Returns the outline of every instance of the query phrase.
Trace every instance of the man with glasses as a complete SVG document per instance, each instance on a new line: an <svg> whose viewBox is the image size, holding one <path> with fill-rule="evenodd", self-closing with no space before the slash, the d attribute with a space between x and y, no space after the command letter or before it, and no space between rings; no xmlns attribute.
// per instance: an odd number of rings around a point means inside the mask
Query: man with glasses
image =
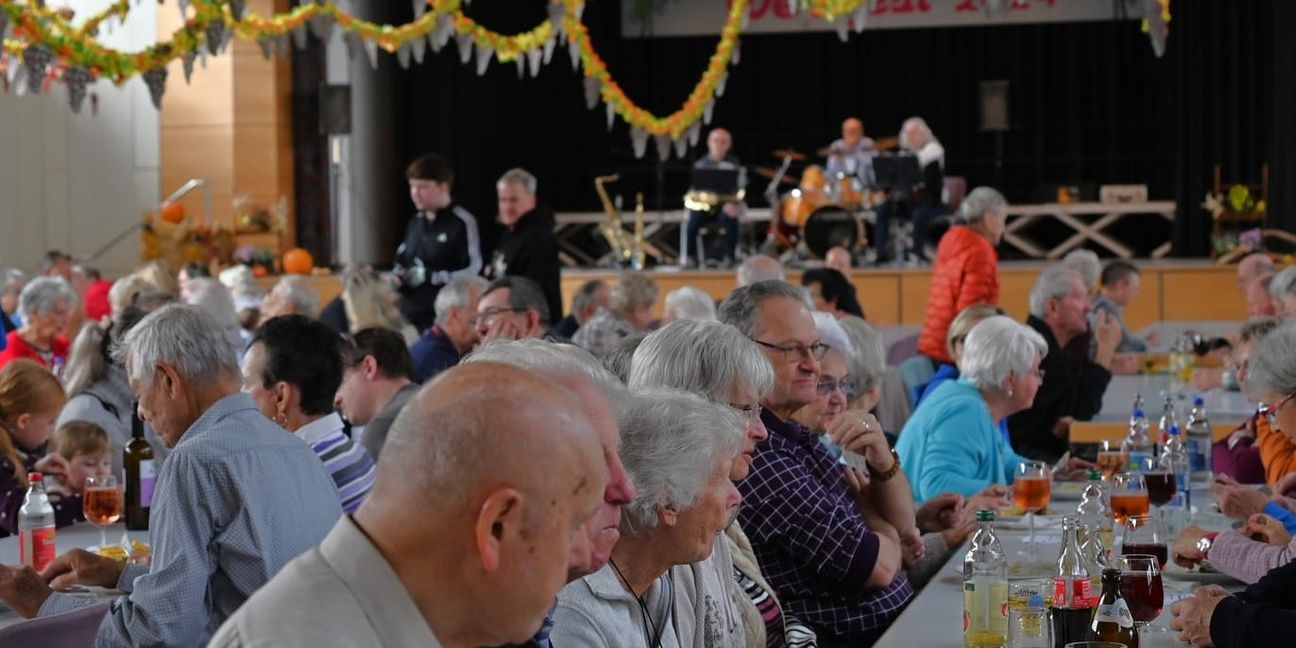
<svg viewBox="0 0 1296 648"><path fill-rule="evenodd" d="M484 290L489 283L476 275L456 278L437 294L435 301L436 322L424 332L411 348L415 382L424 383L443 371L458 364L460 358L475 346L479 340L476 324L476 315L478 303Z"/></svg>
<svg viewBox="0 0 1296 648"><path fill-rule="evenodd" d="M483 346L495 340L515 340L527 338L544 338L550 321L548 306L542 290L535 282L525 278L513 276L500 278L493 281L484 290L478 303L474 325Z"/></svg>
<svg viewBox="0 0 1296 648"><path fill-rule="evenodd" d="M887 628L913 596L913 590L902 570L902 551L898 536L872 530L843 469L811 431L791 419L792 413L818 398L820 362L829 349L819 336L803 290L780 281L764 281L736 290L719 307L719 318L756 342L774 369L775 385L763 402L762 420L770 436L756 451L749 476L738 486L745 500L738 518L750 538L763 569L786 611L814 628L821 647L869 645ZM876 426L861 425L836 440L844 448L862 453L869 469L871 488L893 488L888 482L904 479L896 455L883 443L870 443L883 434Z"/></svg>

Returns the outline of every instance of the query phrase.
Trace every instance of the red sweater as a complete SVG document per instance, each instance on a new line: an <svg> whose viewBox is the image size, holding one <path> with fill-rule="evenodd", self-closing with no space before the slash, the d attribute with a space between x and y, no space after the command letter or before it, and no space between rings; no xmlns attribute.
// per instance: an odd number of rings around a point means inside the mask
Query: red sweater
<svg viewBox="0 0 1296 648"><path fill-rule="evenodd" d="M6 348L0 352L0 369L15 359L28 359L39 363L48 368L53 369L53 361L48 362L14 330L8 333L6 340ZM65 363L68 355L70 343L66 336L56 336L51 342L52 359L58 359Z"/></svg>
<svg viewBox="0 0 1296 648"><path fill-rule="evenodd" d="M108 294L113 283L100 279L89 285L84 294L84 308L87 321L97 322L110 315L110 306Z"/></svg>
<svg viewBox="0 0 1296 648"><path fill-rule="evenodd" d="M932 277L925 316L918 343L919 352L940 363L954 363L946 349L946 336L953 319L966 307L978 303L997 305L999 297L999 283L996 250L986 239L966 226L955 225L941 238L932 270Z"/></svg>

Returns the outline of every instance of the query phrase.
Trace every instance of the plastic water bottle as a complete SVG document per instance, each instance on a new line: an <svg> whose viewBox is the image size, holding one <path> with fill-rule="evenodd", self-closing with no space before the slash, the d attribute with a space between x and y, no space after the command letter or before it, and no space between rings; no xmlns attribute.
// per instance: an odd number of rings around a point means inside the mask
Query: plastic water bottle
<svg viewBox="0 0 1296 648"><path fill-rule="evenodd" d="M1103 543L1102 533L1098 525L1081 521L1080 523L1083 537L1080 548L1085 565L1090 574L1091 591L1101 591L1102 586L1101 577L1102 571L1109 567L1107 552L1107 548Z"/></svg>
<svg viewBox="0 0 1296 648"><path fill-rule="evenodd" d="M1097 530L1099 541L1105 554L1113 547L1113 518L1101 474L1098 470L1089 470L1088 475L1089 481L1082 494L1081 503L1076 507L1081 526L1087 530L1091 527Z"/></svg>
<svg viewBox="0 0 1296 648"><path fill-rule="evenodd" d="M1197 483L1206 483L1212 477L1211 448L1213 440L1212 429L1206 411L1203 398L1199 395L1195 395L1193 399L1193 406L1187 423L1185 427L1186 436L1184 440L1185 448L1188 454L1192 479Z"/></svg>
<svg viewBox="0 0 1296 648"><path fill-rule="evenodd" d="M1174 476L1176 493L1167 506L1167 513L1174 513L1166 516L1166 522L1172 535L1177 533L1186 524L1191 512L1191 489L1189 456L1184 447L1178 426L1174 426L1169 429L1169 438L1161 454L1160 462L1164 469L1169 470Z"/></svg>
<svg viewBox="0 0 1296 648"><path fill-rule="evenodd" d="M1168 440L1169 432L1172 427L1178 427L1177 417L1172 397L1167 395L1164 401L1162 414L1158 422L1158 435L1156 440L1159 447L1164 445Z"/></svg>
<svg viewBox="0 0 1296 648"><path fill-rule="evenodd" d="M19 532L19 556L20 564L41 571L56 555L55 539L56 526L54 510L46 494L42 473L32 471L28 476L29 488L19 512L18 528Z"/></svg>
<svg viewBox="0 0 1296 648"><path fill-rule="evenodd" d="M1004 646L1006 639L1008 598L1007 559L1001 544L992 527L994 512L989 510L979 510L976 515L979 527L971 541L971 545L964 559L964 582L963 643L966 648L998 648Z"/></svg>
<svg viewBox="0 0 1296 648"><path fill-rule="evenodd" d="M1137 472L1142 470L1147 459L1155 456L1156 447L1149 434L1149 422L1143 410L1138 408L1132 415L1127 436L1122 443L1122 451L1127 457L1129 471Z"/></svg>

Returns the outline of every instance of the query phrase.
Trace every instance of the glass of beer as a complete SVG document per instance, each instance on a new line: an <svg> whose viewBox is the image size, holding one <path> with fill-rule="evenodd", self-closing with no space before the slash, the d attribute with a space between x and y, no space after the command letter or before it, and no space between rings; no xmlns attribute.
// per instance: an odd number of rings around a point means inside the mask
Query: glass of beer
<svg viewBox="0 0 1296 648"><path fill-rule="evenodd" d="M1045 510L1050 500L1051 488L1051 468L1043 461L1023 461L1018 464L1012 488L1014 504L1024 512L1027 517L1029 529L1028 550L1027 554L1033 559L1036 553L1035 540L1035 514Z"/></svg>
<svg viewBox="0 0 1296 648"><path fill-rule="evenodd" d="M1143 474L1135 472L1118 473L1114 478L1111 499L1111 507L1114 519L1117 524L1123 525L1128 517L1136 515L1147 515L1149 510L1149 496Z"/></svg>
<svg viewBox="0 0 1296 648"><path fill-rule="evenodd" d="M1104 481L1111 481L1116 474L1123 471L1128 466L1129 456L1122 448L1120 441L1104 440L1097 455L1097 465L1102 472Z"/></svg>
<svg viewBox="0 0 1296 648"><path fill-rule="evenodd" d="M123 497L116 478L111 475L106 476L92 476L87 478L83 498L83 511L87 520L99 527L101 535L100 548L108 545L106 537L106 526L117 522L123 514Z"/></svg>

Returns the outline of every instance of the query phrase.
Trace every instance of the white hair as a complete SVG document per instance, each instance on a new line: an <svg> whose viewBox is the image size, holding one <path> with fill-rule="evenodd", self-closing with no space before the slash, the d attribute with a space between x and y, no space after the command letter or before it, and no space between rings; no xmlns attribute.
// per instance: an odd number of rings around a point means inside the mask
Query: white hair
<svg viewBox="0 0 1296 648"><path fill-rule="evenodd" d="M915 129L922 135L922 143L920 147L925 145L930 142L937 141L930 127L922 117L913 116L905 120L902 125L899 138L901 146L908 149L908 144L904 134L910 127Z"/></svg>
<svg viewBox="0 0 1296 648"><path fill-rule="evenodd" d="M775 380L772 366L757 346L732 326L713 321L677 320L646 336L635 351L627 382L630 388L667 387L701 395L714 401L729 402L732 392L739 391L756 401L763 400L773 388Z"/></svg>
<svg viewBox="0 0 1296 648"><path fill-rule="evenodd" d="M691 286L683 286L668 293L665 299L665 313L670 319L716 320L716 309L714 301L709 294L698 288Z"/></svg>
<svg viewBox="0 0 1296 648"><path fill-rule="evenodd" d="M861 318L850 316L837 321L840 326L850 338L855 351L853 355L848 357L849 374L856 382L855 393L848 394L849 400L854 400L870 389L881 384L887 370L886 353L881 335L870 325Z"/></svg>
<svg viewBox="0 0 1296 648"><path fill-rule="evenodd" d="M798 287L779 280L771 280L750 284L734 290L718 307L718 320L736 327L744 336L750 337L755 334L757 309L760 303L769 298L785 298L797 301L809 312L813 312L814 308L804 288Z"/></svg>
<svg viewBox="0 0 1296 648"><path fill-rule="evenodd" d="M1038 276L1031 289L1029 296L1029 313L1038 318L1044 318L1049 300L1062 299L1070 295L1074 287L1073 281L1078 280L1084 283L1084 277L1069 265L1054 265L1048 267Z"/></svg>
<svg viewBox="0 0 1296 648"><path fill-rule="evenodd" d="M490 283L477 275L456 277L439 291L434 301L435 320L437 324L443 324L448 320L451 309L467 309L471 300L471 289L476 286L479 295Z"/></svg>
<svg viewBox="0 0 1296 648"><path fill-rule="evenodd" d="M501 176L497 182L497 187L502 187L506 185L511 185L519 187L529 196L535 196L537 189L537 180L534 175L522 168L515 167L507 171Z"/></svg>
<svg viewBox="0 0 1296 648"><path fill-rule="evenodd" d="M525 338L520 340L497 341L478 347L462 360L461 364L480 362L492 362L509 365L537 372L569 373L587 376L606 389L620 388L620 381L600 363L598 359L583 348L568 343L557 343L535 338Z"/></svg>
<svg viewBox="0 0 1296 648"><path fill-rule="evenodd" d="M630 536L655 528L659 525L658 507L665 507L681 512L693 506L719 465L728 466L739 450L745 431L744 422L731 407L707 401L696 395L669 389L649 388L633 392L618 413L618 426L622 436L621 459L638 492L635 499L624 507L623 532Z"/></svg>
<svg viewBox="0 0 1296 648"><path fill-rule="evenodd" d="M1248 396L1257 402L1277 395L1284 396L1296 392L1296 329L1291 325L1284 325L1265 336L1259 343L1248 364L1245 382L1243 386Z"/></svg>
<svg viewBox="0 0 1296 648"><path fill-rule="evenodd" d="M38 277L27 284L20 293L18 309L24 319L28 321L35 316L49 313L59 306L64 305L71 307L77 299L77 294L62 277Z"/></svg>
<svg viewBox="0 0 1296 648"><path fill-rule="evenodd" d="M577 315L591 305L593 305L595 297L600 290L608 285L602 279L593 279L582 284L572 298L570 311L573 315Z"/></svg>
<svg viewBox="0 0 1296 648"><path fill-rule="evenodd" d="M1011 375L1024 376L1031 368L1037 357L1042 358L1048 351L1047 343L1041 335L1033 329L1006 316L997 315L985 319L972 328L966 339L960 366L961 375L980 389L1000 388Z"/></svg>
<svg viewBox="0 0 1296 648"><path fill-rule="evenodd" d="M1100 259L1093 251L1085 249L1076 249L1064 256L1061 263L1077 272L1087 291L1092 291L1098 283L1101 276L1102 266Z"/></svg>
<svg viewBox="0 0 1296 648"><path fill-rule="evenodd" d="M241 311L248 308L259 308L263 293L252 272L247 266L237 265L221 271L218 276L220 282L229 289L237 310Z"/></svg>
<svg viewBox="0 0 1296 648"><path fill-rule="evenodd" d="M10 291L19 292L23 288L27 280L25 273L18 269L11 268L0 271L0 295Z"/></svg>
<svg viewBox="0 0 1296 648"><path fill-rule="evenodd" d="M736 272L736 282L738 287L743 287L765 281L785 281L785 276L782 265L773 257L758 254L749 257L742 262Z"/></svg>
<svg viewBox="0 0 1296 648"><path fill-rule="evenodd" d="M228 288L216 279L208 277L199 277L191 279L186 282L185 296L185 303L199 307L216 321L219 325L228 330L240 330L237 314L232 296Z"/></svg>
<svg viewBox="0 0 1296 648"><path fill-rule="evenodd" d="M282 276L274 290L282 290L285 301L293 307L293 312L313 317L319 313L319 294L307 276L290 274Z"/></svg>
<svg viewBox="0 0 1296 648"><path fill-rule="evenodd" d="M856 354L856 350L850 338L837 319L830 314L815 310L812 314L821 342L828 345L830 351L835 350L841 353L844 359L848 361Z"/></svg>
<svg viewBox="0 0 1296 648"><path fill-rule="evenodd" d="M1296 293L1296 265L1292 265L1276 273L1270 283L1269 288L1271 296L1275 299L1280 300L1286 295Z"/></svg>
<svg viewBox="0 0 1296 648"><path fill-rule="evenodd" d="M173 303L156 310L145 317L119 340L113 351L115 360L127 369L129 378L145 387L151 384L158 363L170 366L190 385L212 383L222 378L239 379L239 348L236 340L209 315L197 306Z"/></svg>
<svg viewBox="0 0 1296 648"><path fill-rule="evenodd" d="M988 212L1000 217L1005 216L1008 206L1006 198L998 191L990 187L981 186L974 189L965 197L961 205L957 221L966 224L979 218Z"/></svg>

